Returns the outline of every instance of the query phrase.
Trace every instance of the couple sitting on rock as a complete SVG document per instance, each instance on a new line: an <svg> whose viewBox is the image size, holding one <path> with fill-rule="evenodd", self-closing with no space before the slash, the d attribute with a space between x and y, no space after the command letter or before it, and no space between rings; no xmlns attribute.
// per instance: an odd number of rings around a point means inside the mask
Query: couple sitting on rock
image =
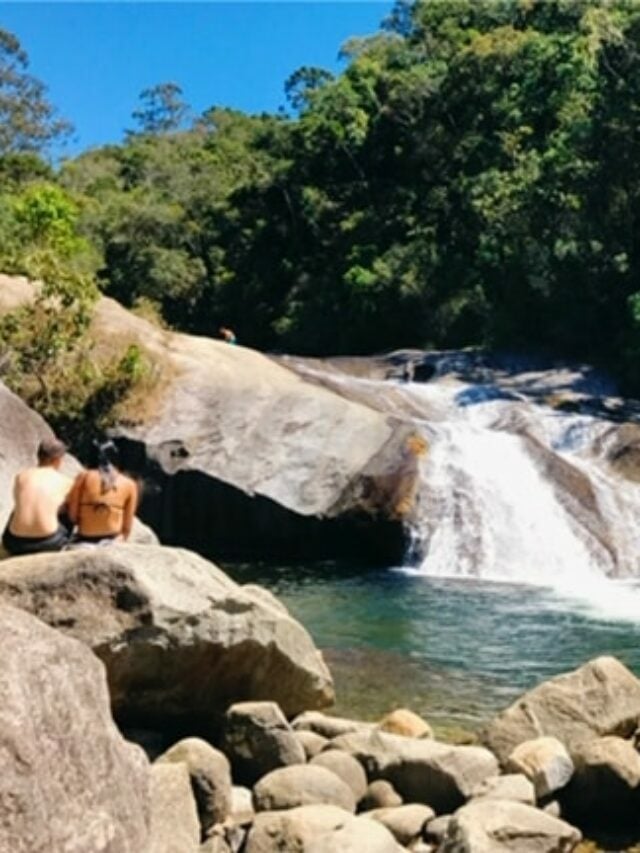
<svg viewBox="0 0 640 853"><path fill-rule="evenodd" d="M78 475L75 481L61 473L60 468L67 448L58 440L54 438L41 441L37 451L38 465L21 471L14 480L14 508L2 537L3 546L10 555L20 555L61 550L70 543L87 543L96 544L129 539L138 499L138 489L135 482L121 473L116 466L118 459L117 449L112 441L94 445L94 459L91 467Z"/></svg>

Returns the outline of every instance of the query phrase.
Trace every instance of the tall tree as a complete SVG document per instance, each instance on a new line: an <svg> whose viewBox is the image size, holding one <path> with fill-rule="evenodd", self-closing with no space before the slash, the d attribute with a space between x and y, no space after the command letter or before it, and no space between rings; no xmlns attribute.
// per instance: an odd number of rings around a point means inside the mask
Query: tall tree
<svg viewBox="0 0 640 853"><path fill-rule="evenodd" d="M0 29L0 155L16 152L35 151L43 151L52 141L64 139L71 131L71 125L66 121L58 117L55 109L46 98L46 89L43 83L28 73L28 58L18 39L8 31Z"/></svg>
<svg viewBox="0 0 640 853"><path fill-rule="evenodd" d="M139 124L139 132L153 135L171 132L180 129L190 113L190 109L182 97L183 92L180 86L173 82L165 82L143 90L139 97L140 105L132 114L133 119Z"/></svg>

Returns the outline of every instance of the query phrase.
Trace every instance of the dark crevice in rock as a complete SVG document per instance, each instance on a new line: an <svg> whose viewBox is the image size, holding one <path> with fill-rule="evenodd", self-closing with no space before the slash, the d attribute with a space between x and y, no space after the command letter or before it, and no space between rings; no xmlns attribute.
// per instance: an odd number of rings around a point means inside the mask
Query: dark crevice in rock
<svg viewBox="0 0 640 853"><path fill-rule="evenodd" d="M406 546L406 534L401 520L390 520L361 511L352 511L335 518L300 515L263 496L251 496L232 486L198 471L182 471L169 475L153 460L148 457L143 443L125 439L118 439L124 469L144 481L143 494L138 516L156 532L164 544L185 547L213 559L239 559L250 558L298 560L303 559L348 559L371 565L388 565L401 562Z"/></svg>

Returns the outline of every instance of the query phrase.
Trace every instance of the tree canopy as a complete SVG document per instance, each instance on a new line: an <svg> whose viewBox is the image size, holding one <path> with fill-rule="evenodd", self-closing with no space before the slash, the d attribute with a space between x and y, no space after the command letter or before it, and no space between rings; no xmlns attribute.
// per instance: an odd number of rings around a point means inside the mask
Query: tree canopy
<svg viewBox="0 0 640 853"><path fill-rule="evenodd" d="M80 202L79 228L99 256L98 280L104 291L131 305L142 299L155 303L169 325L209 335L228 323L248 345L310 353L362 353L403 346L486 346L537 349L609 364L637 390L640 385L640 262L635 231L639 213L640 3L630 0L419 0L399 3L378 34L344 45L345 69L337 76L306 66L290 77L285 89L295 115L248 115L215 106L189 123L178 84L163 84L144 93L139 131L121 143L90 151L64 164L56 180Z"/></svg>

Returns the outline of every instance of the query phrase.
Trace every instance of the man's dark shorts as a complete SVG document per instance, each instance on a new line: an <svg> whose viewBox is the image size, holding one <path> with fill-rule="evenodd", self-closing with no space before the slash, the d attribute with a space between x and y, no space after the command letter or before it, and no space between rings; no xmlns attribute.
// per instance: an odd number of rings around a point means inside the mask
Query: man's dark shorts
<svg viewBox="0 0 640 853"><path fill-rule="evenodd" d="M2 543L6 551L12 556L29 555L42 552L50 552L62 550L69 543L69 534L67 528L61 524L54 533L46 537L25 537L17 536L11 532L8 523L2 537Z"/></svg>

